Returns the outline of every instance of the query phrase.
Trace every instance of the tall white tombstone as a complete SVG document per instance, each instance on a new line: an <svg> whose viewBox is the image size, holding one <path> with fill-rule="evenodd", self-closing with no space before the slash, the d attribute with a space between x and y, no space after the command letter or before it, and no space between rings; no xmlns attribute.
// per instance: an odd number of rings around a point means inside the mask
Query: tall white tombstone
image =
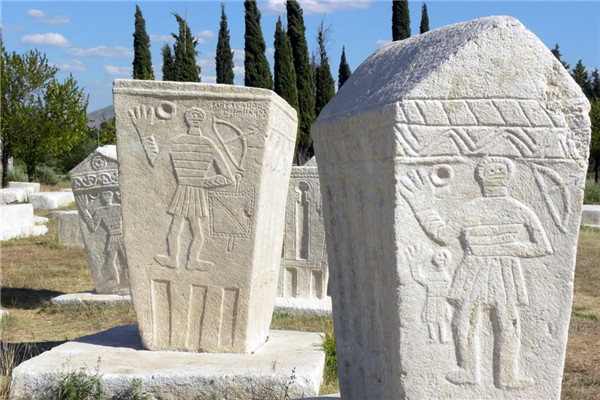
<svg viewBox="0 0 600 400"><path fill-rule="evenodd" d="M272 316L280 262L286 197L296 134L296 112L272 91L238 86L120 80L115 83L114 94L124 227L132 297L143 342L147 349L250 353L265 342Z"/></svg>
<svg viewBox="0 0 600 400"><path fill-rule="evenodd" d="M79 164L69 172L69 176L79 215L81 231L88 261L90 265L95 286L95 291L99 294L129 294L129 282L127 272L125 246L124 248L121 209L121 197L119 187L119 178L116 145L107 145L96 149Z"/></svg>
<svg viewBox="0 0 600 400"><path fill-rule="evenodd" d="M279 278L278 297L283 300L281 304L285 304L309 307L311 303L317 303L327 300L327 291L328 271L320 185L317 165L313 157L312 161L302 166L292 166L291 174L287 198L284 240ZM293 300L300 300L295 304ZM286 304L285 300L291 301Z"/></svg>
<svg viewBox="0 0 600 400"><path fill-rule="evenodd" d="M581 90L544 44L518 21L509 17L490 17L445 27L382 47L369 57L353 74L323 111L312 129L322 186L341 394L343 399L559 399L572 299L575 258L590 135L589 106Z"/></svg>

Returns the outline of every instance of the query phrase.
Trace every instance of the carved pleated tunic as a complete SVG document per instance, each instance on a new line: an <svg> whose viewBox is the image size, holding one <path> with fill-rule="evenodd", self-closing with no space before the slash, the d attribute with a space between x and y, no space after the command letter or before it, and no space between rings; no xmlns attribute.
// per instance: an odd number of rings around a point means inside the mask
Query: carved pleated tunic
<svg viewBox="0 0 600 400"><path fill-rule="evenodd" d="M106 251L119 251L124 253L124 247L122 223L121 210L121 206L117 204L106 206L102 206L95 210L93 218L100 221L104 226L108 234L107 241L105 248Z"/></svg>

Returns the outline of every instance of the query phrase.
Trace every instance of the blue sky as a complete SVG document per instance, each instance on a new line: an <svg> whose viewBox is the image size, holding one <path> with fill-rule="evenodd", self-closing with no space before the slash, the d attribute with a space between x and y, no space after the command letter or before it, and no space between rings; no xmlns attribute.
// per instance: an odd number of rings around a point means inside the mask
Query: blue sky
<svg viewBox="0 0 600 400"><path fill-rule="evenodd" d="M132 71L135 3L139 5L145 18L147 31L150 36L154 71L158 80L162 76L160 49L166 40L171 41L170 34L178 29L172 11L186 16L191 30L200 39L198 63L202 68L202 82L215 82L214 61L220 15L220 1L136 1L12 1L2 0L0 18L4 43L7 50L20 53L36 48L47 54L49 61L59 67L61 79L70 72L90 96L89 112L112 104L112 81L118 78L130 78ZM600 68L600 1L437 1L426 1L431 29L454 23L491 15L510 15L518 19L551 49L557 42L564 59L573 67L580 58L588 69ZM376 49L391 38L391 0L384 1L362 0L349 1L331 0L326 1L300 0L304 13L309 51L315 51L317 30L322 20L331 31L327 48L333 75L336 80L342 46L346 47L348 61L352 71ZM243 84L244 7L241 1L225 1L235 65L236 84ZM286 23L284 0L258 1L262 16L261 23L272 68L273 36L278 15ZM412 35L419 34L422 1L409 1Z"/></svg>

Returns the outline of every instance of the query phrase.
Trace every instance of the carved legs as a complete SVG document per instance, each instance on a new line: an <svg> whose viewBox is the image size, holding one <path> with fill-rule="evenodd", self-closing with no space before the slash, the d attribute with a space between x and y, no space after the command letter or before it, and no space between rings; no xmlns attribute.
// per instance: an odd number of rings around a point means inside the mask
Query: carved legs
<svg viewBox="0 0 600 400"><path fill-rule="evenodd" d="M167 236L167 255L159 255L155 256L155 260L161 265L170 268L175 268L179 266L180 242L181 231L182 231L185 218L181 216L174 215Z"/></svg>
<svg viewBox="0 0 600 400"><path fill-rule="evenodd" d="M187 269L192 270L206 270L215 264L211 263L213 262L204 261L200 259L201 252L203 244L203 236L201 223L201 219L196 220L189 220L192 233L192 238L189 249L189 255L187 265Z"/></svg>
<svg viewBox="0 0 600 400"><path fill-rule="evenodd" d="M453 327L455 347L458 369L451 371L446 374L446 379L451 382L458 385L467 384L478 384L480 380L479 362L480 358L479 326L482 310L479 302L474 302L466 301L459 304L455 311L453 322Z"/></svg>

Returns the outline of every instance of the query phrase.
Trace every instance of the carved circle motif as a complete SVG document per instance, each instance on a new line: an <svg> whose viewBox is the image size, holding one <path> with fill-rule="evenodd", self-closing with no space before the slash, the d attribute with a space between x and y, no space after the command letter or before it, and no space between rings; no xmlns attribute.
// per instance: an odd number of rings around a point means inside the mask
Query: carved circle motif
<svg viewBox="0 0 600 400"><path fill-rule="evenodd" d="M451 166L446 164L435 166L430 176L432 182L435 186L440 187L446 186L450 184L450 183L454 177L454 172Z"/></svg>
<svg viewBox="0 0 600 400"><path fill-rule="evenodd" d="M107 166L107 162L105 158L100 155L97 155L92 158L91 163L91 167L95 170L99 170L104 168Z"/></svg>
<svg viewBox="0 0 600 400"><path fill-rule="evenodd" d="M175 116L176 114L176 106L173 102L165 101L158 106L155 111L158 118L164 120L169 120Z"/></svg>

